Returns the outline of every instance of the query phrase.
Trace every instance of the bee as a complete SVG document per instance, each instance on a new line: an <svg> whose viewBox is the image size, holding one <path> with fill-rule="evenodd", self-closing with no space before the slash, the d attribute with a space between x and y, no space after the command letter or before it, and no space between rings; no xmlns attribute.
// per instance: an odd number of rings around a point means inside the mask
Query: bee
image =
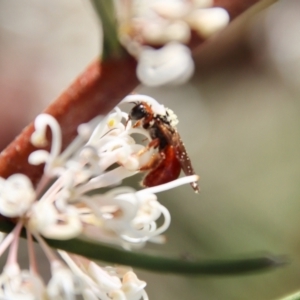
<svg viewBox="0 0 300 300"><path fill-rule="evenodd" d="M166 110L164 115L154 113L150 105L145 102L137 102L131 110L129 114L129 119L136 121L133 127L142 127L149 131L152 140L146 148L145 152L152 147L158 149L158 153L154 154L148 163L140 168L141 171L149 171L143 181L143 185L147 187L155 186L172 181L179 177L181 170L187 175L193 175L195 174L189 157L179 134L175 126L178 122L176 115L169 109ZM199 190L198 182L192 182L191 185L194 191L198 194Z"/></svg>

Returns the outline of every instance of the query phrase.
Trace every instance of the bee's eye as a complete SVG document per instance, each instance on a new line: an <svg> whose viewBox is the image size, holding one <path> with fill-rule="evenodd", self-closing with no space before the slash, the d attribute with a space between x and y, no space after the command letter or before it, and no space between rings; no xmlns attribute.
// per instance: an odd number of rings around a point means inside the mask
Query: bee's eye
<svg viewBox="0 0 300 300"><path fill-rule="evenodd" d="M135 106L134 106L131 111L130 114L131 119L136 120L142 119L142 118L146 117L147 113L143 104L139 104Z"/></svg>

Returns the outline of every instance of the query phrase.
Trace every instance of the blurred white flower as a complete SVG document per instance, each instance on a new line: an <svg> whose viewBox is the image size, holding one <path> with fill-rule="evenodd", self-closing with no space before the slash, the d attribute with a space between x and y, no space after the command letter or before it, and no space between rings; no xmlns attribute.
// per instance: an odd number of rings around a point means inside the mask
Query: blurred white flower
<svg viewBox="0 0 300 300"><path fill-rule="evenodd" d="M128 189L121 188L110 191L104 195L97 195L83 198L82 202L86 204L101 222L96 233L93 227L87 225L90 223L86 220L84 228L84 234L92 238L96 238L103 239L103 235L110 239L110 243L113 240L126 247L130 245L144 245L145 241L162 242L165 240L160 235L170 226L170 215L167 209L158 202L155 195L146 193L140 194ZM158 228L156 221L163 215L164 221ZM87 215L85 212L85 219Z"/></svg>
<svg viewBox="0 0 300 300"><path fill-rule="evenodd" d="M109 274L99 266L93 262L90 262L88 266L87 272L94 281L98 285L100 289L107 293L111 292L109 291L120 289L122 286L121 280L116 276L114 276Z"/></svg>
<svg viewBox="0 0 300 300"><path fill-rule="evenodd" d="M22 174L15 174L6 179L0 178L0 213L7 217L18 217L23 215L30 207L35 199L35 193L31 182L28 177Z"/></svg>
<svg viewBox="0 0 300 300"><path fill-rule="evenodd" d="M111 267L102 268L97 264L77 255L70 255L63 251L59 251L61 256L72 271L82 282L82 294L85 299L98 299L117 300L121 299L128 300L138 300L142 299L147 300L148 297L144 289L146 286L146 282L139 280L133 271L129 268Z"/></svg>
<svg viewBox="0 0 300 300"><path fill-rule="evenodd" d="M152 20L143 22L142 27L141 34L146 42L151 45L160 45L172 42L187 43L190 39L191 35L190 28L187 23L180 20L170 23L168 20L161 19L157 22L153 22Z"/></svg>
<svg viewBox="0 0 300 300"><path fill-rule="evenodd" d="M51 273L52 275L47 287L47 294L49 299L58 300L75 300L77 295L81 293L82 288L82 284L78 276L74 274L71 270L58 261L56 261L51 264Z"/></svg>
<svg viewBox="0 0 300 300"><path fill-rule="evenodd" d="M58 211L58 210L54 203L50 203L45 201L39 201L35 202L31 209L28 222L28 227L31 232L38 232L47 238L58 239L62 239L64 240L73 238L79 235L82 231L82 223L80 219L79 213L75 207L68 205L64 210Z"/></svg>
<svg viewBox="0 0 300 300"><path fill-rule="evenodd" d="M211 8L199 9L190 13L186 18L187 23L202 36L206 38L210 37L210 36L219 31L229 24L230 18L228 13L225 9L217 7Z"/></svg>
<svg viewBox="0 0 300 300"><path fill-rule="evenodd" d="M41 278L37 275L32 274L27 270L21 270L18 264L10 264L5 266L1 275L0 276L0 299L28 300L40 300L47 299L46 294L46 290L43 282Z"/></svg>
<svg viewBox="0 0 300 300"><path fill-rule="evenodd" d="M186 82L193 75L194 69L194 63L189 48L183 44L172 42L159 49L155 49L148 47L144 47L139 58L137 70L137 76L142 83L149 86L156 86L170 84L178 84Z"/></svg>
<svg viewBox="0 0 300 300"><path fill-rule="evenodd" d="M145 294L144 288L146 287L146 282L142 281L137 278L136 274L131 271L129 271L123 276L122 285L122 289L121 289L127 300L137 300L143 297L145 300L147 297ZM121 298L113 297L113 299L119 299Z"/></svg>
<svg viewBox="0 0 300 300"><path fill-rule="evenodd" d="M194 66L190 51L185 45L191 40L191 30L195 31L203 38L207 38L224 28L229 23L230 19L228 12L224 8L213 7L213 0L159 0L149 1L137 0L132 2L116 1L116 5L120 27L120 41L131 55L135 56L138 61L137 75L139 79L143 84L151 86L156 86L168 84L181 84L187 81L193 74ZM145 46L147 45L158 46L163 47L160 49L155 49Z"/></svg>

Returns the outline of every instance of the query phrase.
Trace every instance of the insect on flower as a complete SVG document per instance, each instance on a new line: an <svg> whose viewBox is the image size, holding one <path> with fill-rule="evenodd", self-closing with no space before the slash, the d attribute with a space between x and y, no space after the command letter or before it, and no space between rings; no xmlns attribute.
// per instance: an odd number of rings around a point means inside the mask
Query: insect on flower
<svg viewBox="0 0 300 300"><path fill-rule="evenodd" d="M143 186L150 187L166 183L178 178L182 169L187 176L195 174L189 157L179 134L175 126L178 124L177 116L169 109L165 109L165 114L158 114L154 112L150 104L143 101L140 102L134 102L135 105L130 112L129 119L136 121L133 127L142 127L149 131L152 140L146 148L139 153L140 155L152 148L157 148L158 152L153 155L147 164L140 168L141 171L150 171L143 180ZM190 183L195 192L198 194L199 190L197 181Z"/></svg>

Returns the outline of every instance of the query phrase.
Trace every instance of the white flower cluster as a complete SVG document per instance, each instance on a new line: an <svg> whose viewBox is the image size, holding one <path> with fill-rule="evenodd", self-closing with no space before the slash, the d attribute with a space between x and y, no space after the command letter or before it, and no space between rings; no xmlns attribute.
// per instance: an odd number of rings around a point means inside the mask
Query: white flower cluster
<svg viewBox="0 0 300 300"><path fill-rule="evenodd" d="M147 284L143 281L139 280L130 268L120 267L102 267L87 259L80 256L69 254L63 251L58 251L62 259L59 258L55 253L44 241L41 236L35 234L35 237L44 251L49 261L51 269L51 277L46 287L42 278L40 277L34 255L32 238L29 234L28 238L30 266L30 270L21 270L17 260L18 237L22 224L20 221L14 231L7 236L3 241L0 248L2 253L4 249L2 244L6 244L11 243L9 254L6 264L0 277L0 299L11 300L73 300L78 299L77 296L81 296L85 300L148 300L148 297L144 289Z"/></svg>
<svg viewBox="0 0 300 300"><path fill-rule="evenodd" d="M170 226L170 215L168 210L157 201L156 193L184 184L193 182L198 179L196 175L181 178L163 185L144 189L137 191L128 187L117 187L125 178L135 175L139 170L151 157L153 150L145 149L145 145L136 142L132 135L139 134L145 140L152 141L148 131L133 125L127 114L117 107L107 117L97 117L88 123L79 126L78 135L68 147L62 151L62 134L59 124L51 115L40 114L35 121L35 129L30 141L36 146L44 146L48 143L46 133L49 128L52 136L50 151L42 150L33 151L28 160L32 165L45 164L43 176L35 191L27 176L20 174L15 174L5 180L0 178L0 212L3 216L18 218L18 222L14 230L0 243L0 256L10 246L8 259L0 280L0 299L75 299L75 295L80 294L86 299L148 299L144 289L146 284L138 279L131 270L123 271L111 267L104 269L91 262L79 257L60 252L65 264L44 242L43 237L55 239L68 239L82 236L109 243L120 245L126 248L141 247L148 241L161 243L165 240L161 234ZM46 288L38 273L32 246L32 234L42 247L51 265L52 277ZM17 262L18 239L22 227L26 228L28 236L30 271L22 271ZM156 114L164 114L168 111L151 97L140 95L126 96L123 102L143 101L149 103ZM164 218L159 226L156 220Z"/></svg>
<svg viewBox="0 0 300 300"><path fill-rule="evenodd" d="M203 38L207 38L228 25L230 19L228 13L225 9L218 7L213 7L213 0L136 0L127 2L121 1L115 1L120 25L120 37L121 43L125 46L129 53L138 59L138 65L137 74L140 81L146 85L152 86L156 86L168 84L178 84L186 82L192 76L194 69L194 65L189 48L185 44L191 39L191 30L195 31ZM158 50L144 45L153 45L164 46Z"/></svg>

